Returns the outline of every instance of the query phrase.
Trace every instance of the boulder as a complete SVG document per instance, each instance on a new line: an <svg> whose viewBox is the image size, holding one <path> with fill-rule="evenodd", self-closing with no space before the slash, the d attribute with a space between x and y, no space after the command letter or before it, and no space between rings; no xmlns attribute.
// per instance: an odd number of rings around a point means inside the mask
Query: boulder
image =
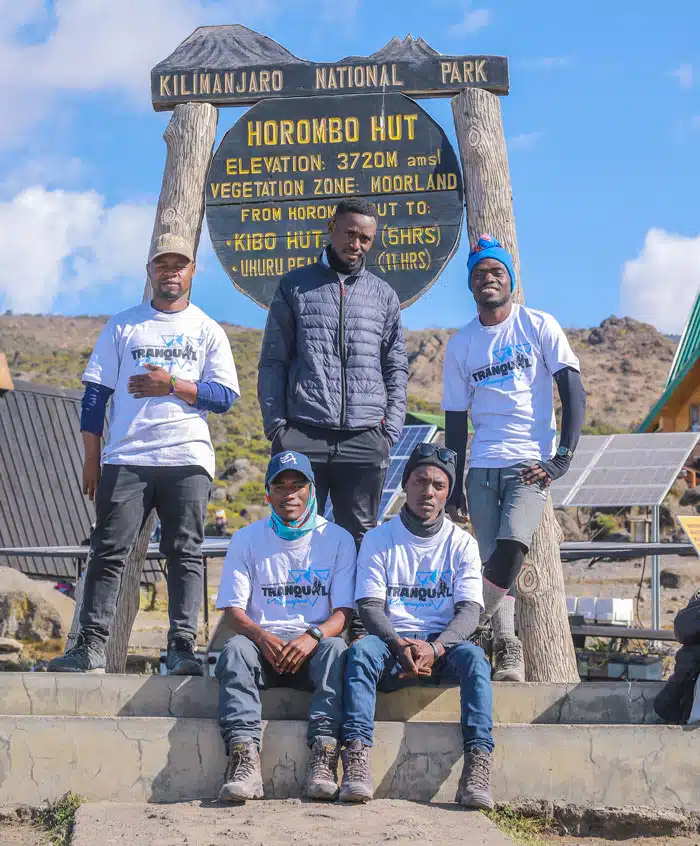
<svg viewBox="0 0 700 846"><path fill-rule="evenodd" d="M683 494L679 503L682 506L696 506L700 504L700 486L692 488L688 488Z"/></svg>
<svg viewBox="0 0 700 846"><path fill-rule="evenodd" d="M75 606L74 601L53 588L51 583L33 580L17 570L6 567L0 567L0 637L16 638L20 640L38 641L66 636L71 627Z"/></svg>
<svg viewBox="0 0 700 846"><path fill-rule="evenodd" d="M681 581L681 577L679 574L667 569L662 569L660 573L660 583L662 587L669 588L676 588L680 587Z"/></svg>

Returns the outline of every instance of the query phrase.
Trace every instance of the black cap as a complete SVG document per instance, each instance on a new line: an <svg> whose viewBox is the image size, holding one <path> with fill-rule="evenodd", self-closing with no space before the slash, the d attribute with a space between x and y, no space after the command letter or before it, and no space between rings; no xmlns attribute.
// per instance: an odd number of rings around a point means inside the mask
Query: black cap
<svg viewBox="0 0 700 846"><path fill-rule="evenodd" d="M405 466L402 478L402 487L405 489L409 476L418 466L435 466L447 474L449 481L449 489L448 496L452 493L456 480L456 454L451 450L427 443L421 443L415 447Z"/></svg>

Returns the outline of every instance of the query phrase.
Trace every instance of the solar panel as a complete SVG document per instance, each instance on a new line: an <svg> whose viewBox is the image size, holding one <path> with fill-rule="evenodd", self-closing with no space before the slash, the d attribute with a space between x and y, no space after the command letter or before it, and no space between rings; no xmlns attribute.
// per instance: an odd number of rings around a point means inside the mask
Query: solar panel
<svg viewBox="0 0 700 846"><path fill-rule="evenodd" d="M390 460L386 475L378 513L378 521L382 522L392 504L394 499L401 489L401 481L406 462L417 444L424 442L431 442L437 430L437 426L429 425L408 425L403 428L399 439L390 452ZM326 505L324 516L327 520L333 521L333 513L331 499L329 495Z"/></svg>
<svg viewBox="0 0 700 846"><path fill-rule="evenodd" d="M698 433L657 433L653 434L626 434L607 436L583 436L575 454L570 472L552 484L552 495L555 507L605 507L652 506L661 504L700 437Z"/></svg>

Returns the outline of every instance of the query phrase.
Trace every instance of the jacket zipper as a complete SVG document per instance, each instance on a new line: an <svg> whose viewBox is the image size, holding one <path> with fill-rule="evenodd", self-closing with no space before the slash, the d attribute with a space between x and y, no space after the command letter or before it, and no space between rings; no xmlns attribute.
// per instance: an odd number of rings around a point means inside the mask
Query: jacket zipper
<svg viewBox="0 0 700 846"><path fill-rule="evenodd" d="M343 280L339 280L340 286L340 304L339 327L339 344L340 348L339 352L341 373L341 413L340 418L341 428L346 425L347 408L346 385L345 358L344 329L344 307L346 291L345 285Z"/></svg>

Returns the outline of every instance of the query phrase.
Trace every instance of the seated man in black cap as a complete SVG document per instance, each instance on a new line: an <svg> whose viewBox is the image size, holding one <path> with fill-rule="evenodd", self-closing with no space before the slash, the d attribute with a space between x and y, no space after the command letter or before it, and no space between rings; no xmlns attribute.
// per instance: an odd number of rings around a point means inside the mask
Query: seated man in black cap
<svg viewBox="0 0 700 846"><path fill-rule="evenodd" d="M344 774L339 798L344 801L366 801L374 798L370 762L377 688L386 693L422 679L458 680L461 690L461 721L464 750L464 765L456 800L468 807L493 808L490 781L492 747L492 696L489 664L481 648L468 640L476 628L483 605L481 567L477 544L472 536L445 518L444 507L455 482L455 452L426 443L416 446L402 476L407 501L399 516L366 533L358 557L355 594L362 621L370 635L354 642L348 651L344 691L343 749L342 754Z"/></svg>
<svg viewBox="0 0 700 846"><path fill-rule="evenodd" d="M342 692L346 645L341 636L354 606L355 544L349 532L317 515L314 475L307 456L288 450L271 458L266 475L267 496L272 509L271 517L253 523L235 532L226 555L217 600L236 635L228 640L215 667L220 688L219 705L220 724L230 763L218 799L232 801L264 798L259 752L261 741L261 705L259 688L275 686L299 687L312 690L307 737L311 751L304 792L311 799L334 799L338 791L337 770L342 712Z"/></svg>

